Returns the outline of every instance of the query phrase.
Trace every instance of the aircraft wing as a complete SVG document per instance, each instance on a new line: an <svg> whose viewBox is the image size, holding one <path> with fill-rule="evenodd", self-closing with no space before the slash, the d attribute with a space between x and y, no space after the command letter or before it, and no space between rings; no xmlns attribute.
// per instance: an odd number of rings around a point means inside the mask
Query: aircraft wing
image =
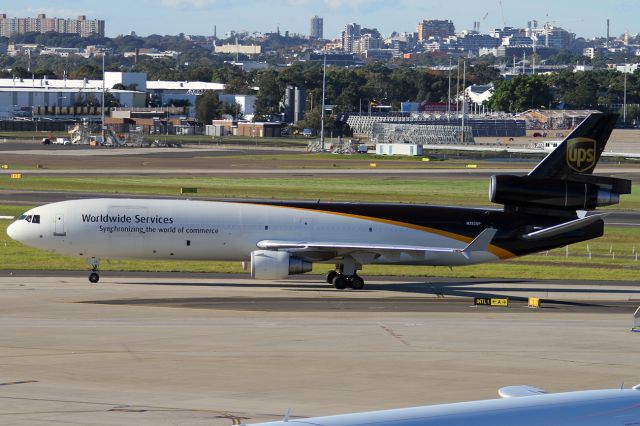
<svg viewBox="0 0 640 426"><path fill-rule="evenodd" d="M380 255L390 252L419 253L430 253L439 254L444 253L459 254L467 258L469 257L471 252L478 251L487 251L488 247L497 231L495 228L487 228L480 233L476 238L463 249L447 247L435 247L408 245L335 242L291 241L269 240L264 240L257 243L258 248L269 250L285 250L291 252L303 253L307 251L312 252L331 252L341 255L357 252L368 252Z"/></svg>

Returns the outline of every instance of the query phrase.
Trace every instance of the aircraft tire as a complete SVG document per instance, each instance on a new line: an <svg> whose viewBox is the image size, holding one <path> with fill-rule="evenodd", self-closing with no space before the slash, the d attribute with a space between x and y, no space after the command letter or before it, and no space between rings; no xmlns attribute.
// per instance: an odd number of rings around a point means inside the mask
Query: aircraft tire
<svg viewBox="0 0 640 426"><path fill-rule="evenodd" d="M332 283L336 289L341 290L342 290L346 289L349 283L348 283L347 279L344 275L340 274L339 274L333 279Z"/></svg>
<svg viewBox="0 0 640 426"><path fill-rule="evenodd" d="M350 285L352 289L356 290L360 290L363 289L365 284L363 279L359 276L358 275L354 275L351 279Z"/></svg>
<svg viewBox="0 0 640 426"><path fill-rule="evenodd" d="M92 283L98 283L99 279L99 274L95 272L92 272L89 276L89 281Z"/></svg>
<svg viewBox="0 0 640 426"><path fill-rule="evenodd" d="M337 271L333 270L327 272L325 277L327 282L327 283L332 284L335 277L339 275L340 275Z"/></svg>

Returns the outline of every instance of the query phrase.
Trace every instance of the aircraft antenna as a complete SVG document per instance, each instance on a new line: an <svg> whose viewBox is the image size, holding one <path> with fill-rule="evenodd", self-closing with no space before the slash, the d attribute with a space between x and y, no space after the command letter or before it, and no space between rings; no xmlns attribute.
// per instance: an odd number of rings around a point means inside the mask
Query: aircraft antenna
<svg viewBox="0 0 640 426"><path fill-rule="evenodd" d="M289 420L291 409L289 408L285 414L283 418L283 422L288 422Z"/></svg>

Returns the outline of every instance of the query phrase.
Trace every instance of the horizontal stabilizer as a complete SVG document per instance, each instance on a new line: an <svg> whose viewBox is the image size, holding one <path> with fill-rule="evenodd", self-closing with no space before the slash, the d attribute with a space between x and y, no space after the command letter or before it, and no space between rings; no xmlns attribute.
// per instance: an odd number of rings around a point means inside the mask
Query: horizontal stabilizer
<svg viewBox="0 0 640 426"><path fill-rule="evenodd" d="M502 398L511 398L531 396L538 395L547 394L547 392L543 389L530 386L526 385L517 385L500 388L498 391L499 396Z"/></svg>
<svg viewBox="0 0 640 426"><path fill-rule="evenodd" d="M557 225L539 230L523 235L522 238L528 240L536 240L554 237L565 233L583 228L603 219L607 214L596 214Z"/></svg>
<svg viewBox="0 0 640 426"><path fill-rule="evenodd" d="M480 233L463 251L463 255L464 253L466 258L468 254L475 251L487 251L490 244L497 232L497 229L493 228L487 228Z"/></svg>

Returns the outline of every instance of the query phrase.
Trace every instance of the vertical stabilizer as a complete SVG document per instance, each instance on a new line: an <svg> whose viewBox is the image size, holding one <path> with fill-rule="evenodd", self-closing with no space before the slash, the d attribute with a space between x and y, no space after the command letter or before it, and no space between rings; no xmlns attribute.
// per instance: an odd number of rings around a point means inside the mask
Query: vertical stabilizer
<svg viewBox="0 0 640 426"><path fill-rule="evenodd" d="M548 155L529 173L528 177L539 179L567 179L576 174L591 174L595 168L618 118L618 114L593 113L574 129L556 149Z"/></svg>

